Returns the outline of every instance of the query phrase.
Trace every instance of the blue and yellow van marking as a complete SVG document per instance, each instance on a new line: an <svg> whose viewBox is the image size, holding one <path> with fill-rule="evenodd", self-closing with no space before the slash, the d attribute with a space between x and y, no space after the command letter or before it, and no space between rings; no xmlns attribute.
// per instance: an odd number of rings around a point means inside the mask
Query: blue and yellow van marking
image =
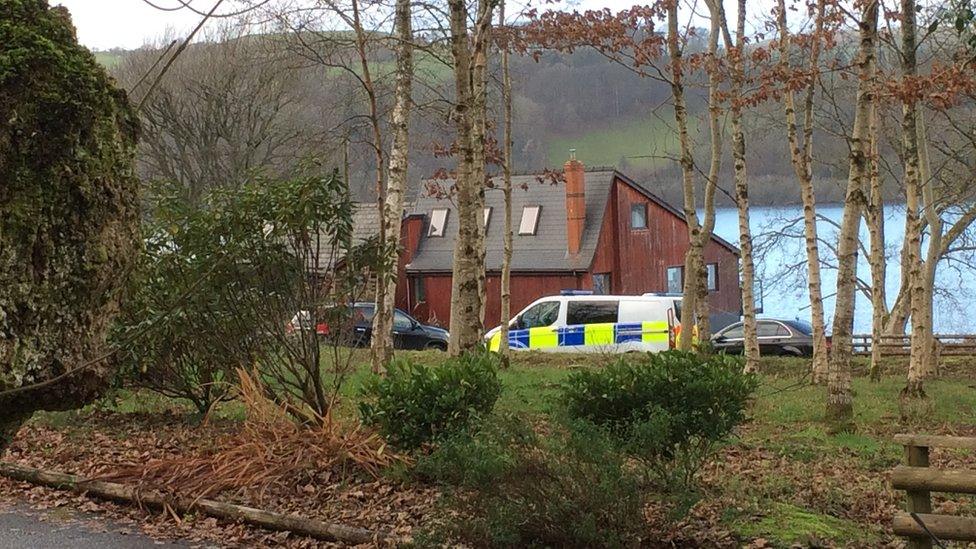
<svg viewBox="0 0 976 549"><path fill-rule="evenodd" d="M596 346L606 346L631 342L662 344L667 345L669 338L669 326L667 321L647 321L632 323L607 323L569 326L563 327L541 327L509 331L509 349L541 349L561 347ZM500 333L495 333L489 341L489 350L498 351L500 344Z"/></svg>

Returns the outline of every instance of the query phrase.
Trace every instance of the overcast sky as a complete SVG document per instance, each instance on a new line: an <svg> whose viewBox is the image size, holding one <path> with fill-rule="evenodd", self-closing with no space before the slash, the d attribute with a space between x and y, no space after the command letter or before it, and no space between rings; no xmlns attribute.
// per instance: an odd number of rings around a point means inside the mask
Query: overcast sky
<svg viewBox="0 0 976 549"><path fill-rule="evenodd" d="M78 32L79 40L87 47L97 50L105 50L118 47L129 49L134 49L167 33L178 36L184 36L200 21L200 16L188 10L162 11L151 6L144 0L51 0L51 4L66 6L71 13ZM580 0L580 9L595 9L607 6L616 9L633 5L641 0ZM213 0L191 0L189 4L206 13L213 5ZM148 0L163 8L180 8L179 0ZM231 7L225 8L221 7L218 13L233 12L235 2L224 2ZM212 20L209 25L218 24Z"/></svg>

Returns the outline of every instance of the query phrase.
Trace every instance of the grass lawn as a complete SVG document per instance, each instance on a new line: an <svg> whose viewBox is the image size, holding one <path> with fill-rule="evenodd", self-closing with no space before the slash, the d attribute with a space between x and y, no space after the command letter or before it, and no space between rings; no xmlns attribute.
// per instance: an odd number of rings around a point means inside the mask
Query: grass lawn
<svg viewBox="0 0 976 549"><path fill-rule="evenodd" d="M929 402L910 419L902 419L899 407L899 393L904 384L902 363L893 360L885 377L878 383L861 376L854 377L856 433L829 435L821 420L825 401L825 388L808 384L806 360L767 359L749 419L702 474L702 492L693 496L688 528L710 527L722 529L739 540L766 540L770 545L788 547L795 544L870 546L892 541L889 526L892 512L902 506L903 494L890 490L886 472L902 461L902 449L891 442L893 433L906 432L976 435L976 370L968 359L953 363L951 376L926 383ZM497 410L541 416L554 409L560 383L576 368L598 367L615 358L601 355L570 355L529 352L513 354L511 367L500 372L504 388ZM92 406L124 414L179 409L191 413L190 407L152 394L122 391L113 399ZM37 414L33 421L69 431L81 427L86 410ZM354 415L354 400L368 374L368 352L361 352L361 366L345 387L346 400L341 415ZM974 456L959 451L934 450L933 465L976 468ZM936 498L936 513L941 507L957 514L976 513L971 498ZM398 357L435 365L447 359L444 352L399 352ZM223 419L239 419L244 414L238 403L223 404L215 413Z"/></svg>
<svg viewBox="0 0 976 549"><path fill-rule="evenodd" d="M557 136L551 139L548 147L550 165L559 166L564 162L569 149L574 148L578 150L579 159L588 166L620 166L624 164L648 170L667 166L673 161L669 159L679 148L676 133L668 123L657 118L648 118L641 120L619 123L607 128L593 128L581 134L563 137ZM697 127L697 119L693 117L689 121L689 131L695 132Z"/></svg>

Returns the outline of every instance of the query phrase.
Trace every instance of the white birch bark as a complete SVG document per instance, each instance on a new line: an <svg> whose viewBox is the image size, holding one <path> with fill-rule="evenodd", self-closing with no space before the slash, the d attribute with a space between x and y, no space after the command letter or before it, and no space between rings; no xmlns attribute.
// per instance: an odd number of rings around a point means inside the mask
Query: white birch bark
<svg viewBox="0 0 976 549"><path fill-rule="evenodd" d="M513 253L512 170L512 85L509 61L508 45L506 40L502 52L503 122L504 126L503 147L503 181L504 215L503 259L501 271L500 292L500 340L499 351L504 357L509 357L509 323L511 319L511 262ZM499 0L499 25L505 25L505 0Z"/></svg>
<svg viewBox="0 0 976 549"><path fill-rule="evenodd" d="M808 67L810 75L806 85L803 106L803 141L801 145L797 125L794 93L791 87L784 92L784 109L791 162L800 185L800 190L804 219L804 236L808 277L813 342L812 381L817 384L826 382L828 359L820 267L819 240L816 222L816 200L812 180L813 112L815 88L819 75L820 44L823 39L825 0L818 0L815 15L815 29ZM785 0L779 0L777 5L781 60L788 64L791 44L789 29L787 25Z"/></svg>
<svg viewBox="0 0 976 549"><path fill-rule="evenodd" d="M907 384L901 395L908 397L924 397L923 383L929 350L927 346L931 339L929 335L932 329L927 325L924 310L925 295L924 274L921 262L921 229L920 206L921 193L919 167L919 150L917 120L917 102L913 99L906 99L902 106L902 154L904 165L904 183L906 195L906 262L909 269L907 279L910 289L911 348ZM902 75L907 82L917 74L916 60L915 0L901 0Z"/></svg>
<svg viewBox="0 0 976 549"><path fill-rule="evenodd" d="M742 285L742 304L745 370L751 372L758 371L760 354L757 335L754 289L755 285L755 272L749 211L748 180L745 151L745 138L742 126L742 108L740 103L745 75L744 59L745 45L745 22L746 4L745 0L738 0L734 57L732 61L730 122L732 129L732 151L735 186L735 194L738 216ZM732 40L721 0L718 0L717 5L727 51L730 51Z"/></svg>
<svg viewBox="0 0 976 549"><path fill-rule="evenodd" d="M858 86L855 107L855 114L850 146L850 168L837 253L838 262L836 306L833 324L833 345L828 367L826 417L833 431L853 431L853 394L851 383L852 338L858 246L858 231L865 198L863 194L865 178L869 176L869 138L870 108L874 92L872 83L876 53L879 0L869 0L862 7L862 13L859 23L859 49L856 65L858 69Z"/></svg>
<svg viewBox="0 0 976 549"><path fill-rule="evenodd" d="M682 336L678 342L679 349L687 351L692 349L692 339L690 335L695 322L698 294L697 284L700 279L697 275L698 263L696 255L692 250L692 244L698 241L701 229L695 205L695 183L694 164L688 132L687 111L684 93L683 74L683 57L678 28L678 11L676 3L668 6L667 13L668 34L667 39L671 69L671 84L676 125L678 129L680 150L680 162L682 173L683 207L689 238L689 250L685 257L683 288L682 311L680 321L683 328Z"/></svg>
<svg viewBox="0 0 976 549"><path fill-rule="evenodd" d="M882 353L880 343L884 334L884 328L888 314L886 299L886 275L884 202L882 192L878 161L878 107L876 97L872 105L870 136L871 163L868 192L868 202L864 215L870 237L869 263L871 271L872 334L871 361L869 371L871 380L880 380Z"/></svg>
<svg viewBox="0 0 976 549"><path fill-rule="evenodd" d="M392 338L397 282L397 267L402 213L404 209L404 197L407 186L409 142L409 122L411 107L411 94L413 74L413 40L410 0L397 0L395 8L396 56L396 79L394 103L390 124L393 134L389 163L389 173L381 219L383 236L386 246L392 255L387 257L377 279L376 307L373 322L371 344L371 360L374 371L379 371L381 365L389 363L393 355L393 343Z"/></svg>
<svg viewBox="0 0 976 549"><path fill-rule="evenodd" d="M483 232L484 178L484 79L488 44L490 40L491 6L487 1L479 2L473 42L474 53L467 26L468 10L464 0L449 0L451 43L456 94L456 103L453 115L458 141L458 166L455 186L458 217L458 233L455 242L452 285L449 351L453 356L481 345L485 296L484 236Z"/></svg>

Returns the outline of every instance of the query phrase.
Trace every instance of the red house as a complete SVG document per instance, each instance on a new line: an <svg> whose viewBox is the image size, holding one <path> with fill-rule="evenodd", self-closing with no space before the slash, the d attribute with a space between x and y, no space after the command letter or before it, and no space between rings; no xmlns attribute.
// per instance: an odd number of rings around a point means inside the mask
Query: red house
<svg viewBox="0 0 976 549"><path fill-rule="evenodd" d="M512 264L512 315L538 298L568 289L587 289L602 294L640 294L648 292L680 292L683 281L683 264L688 245L687 225L681 212L652 193L648 188L613 169L587 170L577 159L566 162L563 182L545 182L537 175L514 176L512 201L514 241ZM450 199L420 197L404 219L397 302L397 306L421 320L446 326L449 321L454 241L457 231L456 207ZM737 248L715 235L705 248L713 326L724 326L739 319L741 306ZM503 254L504 202L498 179L494 187L487 190L485 211L487 284L486 327L496 326L500 316L500 274Z"/></svg>

